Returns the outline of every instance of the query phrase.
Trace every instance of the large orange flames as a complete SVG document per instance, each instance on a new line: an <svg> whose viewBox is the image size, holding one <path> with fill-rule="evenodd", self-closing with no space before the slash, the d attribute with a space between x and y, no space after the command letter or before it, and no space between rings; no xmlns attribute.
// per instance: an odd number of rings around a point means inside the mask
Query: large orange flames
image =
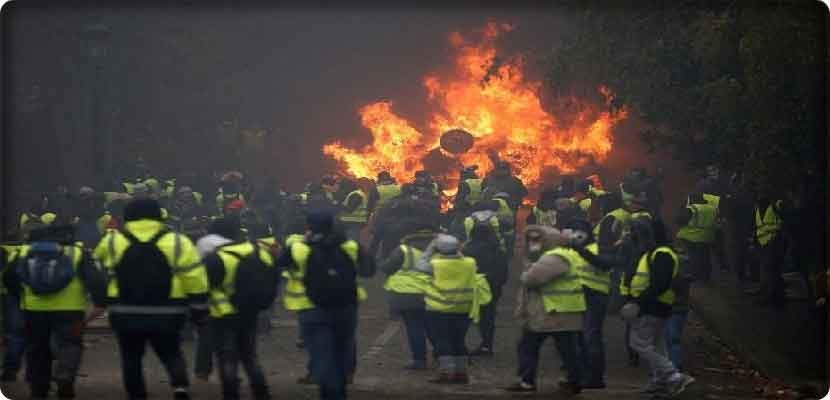
<svg viewBox="0 0 830 400"><path fill-rule="evenodd" d="M381 171L387 170L400 182L410 182L415 171L425 167L425 156L437 152L457 166L479 165L479 172L492 170L492 161L487 153L496 153L500 159L510 162L515 173L531 188L540 186L544 170L553 169L561 173L572 173L592 160L603 162L613 146L612 128L627 116L624 109L612 110L576 98L557 99L577 106L567 115L556 116L543 108L540 98L541 82L527 80L524 73L523 60L520 56L507 59L497 55L495 39L514 28L510 25L491 22L475 33L478 40L472 41L458 32L449 34L449 42L456 52L454 73L446 77L428 75L422 80L434 111L427 122L428 129L420 131L402 117L393 112L391 102L383 101L365 105L359 111L362 124L372 133L372 143L360 149L348 148L338 141L325 145L322 151L339 162L345 174L358 178L362 177L373 178ZM440 134L452 129L463 129L476 138L473 147L463 155L452 155L440 149ZM447 187L457 182L458 171L453 168L431 173ZM609 89L599 86L608 106L613 98Z"/></svg>

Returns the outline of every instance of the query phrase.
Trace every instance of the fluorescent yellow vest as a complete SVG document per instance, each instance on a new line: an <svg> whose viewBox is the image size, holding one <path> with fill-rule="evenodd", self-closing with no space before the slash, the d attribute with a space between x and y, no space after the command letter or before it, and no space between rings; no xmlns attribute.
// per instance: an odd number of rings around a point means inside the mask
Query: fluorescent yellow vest
<svg viewBox="0 0 830 400"><path fill-rule="evenodd" d="M209 304L210 316L216 318L220 318L235 314L238 312L230 301L231 296L235 293L236 272L241 260L227 252L232 252L244 257L252 254L255 250L253 244L247 242L223 246L217 249L216 253L221 259L225 269L224 279L220 287L211 289L209 293ZM268 266L273 268L273 259L268 251L257 245L256 251L259 251L260 259Z"/></svg>
<svg viewBox="0 0 830 400"><path fill-rule="evenodd" d="M557 213L555 209L545 210L539 209L537 205L532 208L532 212L535 218L537 225L542 225L551 227L556 226L557 218Z"/></svg>
<svg viewBox="0 0 830 400"><path fill-rule="evenodd" d="M686 207L692 212L692 217L685 227L680 228L677 234L677 238L685 240L689 242L698 243L710 243L714 241L715 237L716 211L715 207L707 203L708 204L691 204Z"/></svg>
<svg viewBox="0 0 830 400"><path fill-rule="evenodd" d="M400 269L388 277L383 287L386 291L401 294L423 294L427 285L429 284L429 279L428 275L413 270L414 263L421 257L422 251L413 247L401 244L400 249L404 255L404 260Z"/></svg>
<svg viewBox="0 0 830 400"><path fill-rule="evenodd" d="M767 207L763 216L761 216L760 211L756 206L755 211L756 238L761 246L765 246L777 236L783 222L779 215L776 212L772 204ZM780 200L776 204L780 205Z"/></svg>
<svg viewBox="0 0 830 400"><path fill-rule="evenodd" d="M609 216L615 217L615 222L611 229L615 229L622 223L622 228L618 231L623 231L627 226L631 218L631 214L627 211L621 208L616 208L618 209L613 210L604 216L594 228L593 232L595 237L599 238L600 232L600 227Z"/></svg>
<svg viewBox="0 0 830 400"><path fill-rule="evenodd" d="M376 206L378 208L382 206L386 203L391 199L400 195L401 191L400 185L394 184L381 184L377 185L377 189L379 196Z"/></svg>
<svg viewBox="0 0 830 400"><path fill-rule="evenodd" d="M597 268L590 264L580 257L581 260L577 266L576 270L584 286L594 290L605 294L609 294L610 284L610 271L604 271ZM598 247L597 243L592 243L586 246L586 249L593 254L598 254Z"/></svg>
<svg viewBox="0 0 830 400"><path fill-rule="evenodd" d="M555 255L561 257L568 263L569 267L567 273L547 283L541 287L540 291L542 295L544 307L546 312L585 312L586 306L582 282L577 271L578 265L585 262L576 251L568 248L558 247L543 254L544 255Z"/></svg>
<svg viewBox="0 0 830 400"><path fill-rule="evenodd" d="M23 284L23 291L21 297L21 309L28 311L84 311L87 307L87 297L85 288L83 283L78 276L78 270L82 257L83 251L80 245L76 244L69 246L63 246L63 251L72 261L75 271L75 276L69 284L63 289L55 293L46 295L37 295L27 286ZM29 253L30 245L22 245L19 250L19 256L21 260Z"/></svg>
<svg viewBox="0 0 830 400"><path fill-rule="evenodd" d="M475 292L477 267L474 259L469 257L445 257L438 254L430 260L433 270L433 275L428 286L426 287L425 300L427 310L444 313L461 314L469 313L473 304Z"/></svg>
<svg viewBox="0 0 830 400"><path fill-rule="evenodd" d="M505 245L504 240L502 236L500 228L500 224L497 217L494 216L488 221L499 242L500 246L503 251L505 250ZM464 221L465 234L469 241L471 232L475 224L473 217L466 217Z"/></svg>
<svg viewBox="0 0 830 400"><path fill-rule="evenodd" d="M644 254L640 259L634 276L631 281L630 293L633 298L638 298L643 291L650 285L650 263L658 253L665 253L670 255L674 263L672 276L673 278L677 275L679 266L679 260L677 255L670 247L662 246L649 253ZM670 288L658 296L658 301L667 305L673 305L675 298L675 294L672 288Z"/></svg>
<svg viewBox="0 0 830 400"><path fill-rule="evenodd" d="M479 202L482 198L482 186L483 180L478 178L473 178L464 180L470 190L465 199L469 205L473 205Z"/></svg>
<svg viewBox="0 0 830 400"><path fill-rule="evenodd" d="M343 212L340 216L340 221L348 223L366 223L368 220L368 203L367 198L362 191L356 190L349 193L344 201L344 205L349 203L349 199L353 196L359 196L361 200L360 205L354 210L350 212Z"/></svg>
<svg viewBox="0 0 830 400"><path fill-rule="evenodd" d="M316 308L314 305L307 296L303 280L311 250L309 246L300 240L292 240L290 246L288 243L292 235L287 240L288 249L297 268L294 270L288 270L282 275L287 279L283 294L283 304L287 311L299 311ZM356 265L358 260L358 243L352 240L348 240L341 244L341 248ZM358 301L364 301L367 297L365 289L358 285L357 292Z"/></svg>

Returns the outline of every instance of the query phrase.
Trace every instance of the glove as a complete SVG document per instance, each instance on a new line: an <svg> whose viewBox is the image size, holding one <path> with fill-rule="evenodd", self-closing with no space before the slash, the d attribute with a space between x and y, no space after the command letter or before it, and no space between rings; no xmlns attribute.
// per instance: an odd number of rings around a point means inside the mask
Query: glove
<svg viewBox="0 0 830 400"><path fill-rule="evenodd" d="M623 319L627 322L631 322L639 316L640 312L640 308L638 304L632 302L628 302L622 307L620 312Z"/></svg>

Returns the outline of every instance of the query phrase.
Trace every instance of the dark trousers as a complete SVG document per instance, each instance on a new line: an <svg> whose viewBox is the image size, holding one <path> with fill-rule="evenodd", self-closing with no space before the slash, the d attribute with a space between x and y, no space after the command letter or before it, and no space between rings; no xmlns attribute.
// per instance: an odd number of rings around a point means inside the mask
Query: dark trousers
<svg viewBox="0 0 830 400"><path fill-rule="evenodd" d="M26 350L28 367L30 374L30 385L33 396L46 396L53 376L52 360L55 359L54 380L60 385L74 383L81 362L82 350L82 339L81 334L84 312L26 312L25 318L26 324L27 346Z"/></svg>
<svg viewBox="0 0 830 400"><path fill-rule="evenodd" d="M690 270L698 281L707 282L711 279L712 270L711 257L710 250L711 246L709 243L686 242Z"/></svg>
<svg viewBox="0 0 830 400"><path fill-rule="evenodd" d="M257 399L263 399L268 398L268 389L264 374L258 360L256 350L258 314L251 315L235 315L217 319L211 318L210 323L218 361L220 366L220 376L222 383L223 398L227 400L234 400L239 399L239 391L240 381L238 375L238 368L241 363L248 377L252 392Z"/></svg>
<svg viewBox="0 0 830 400"><path fill-rule="evenodd" d="M167 370L172 388L189 386L186 364L180 345L180 331L177 329L168 331L156 332L130 331L116 331L121 357L122 376L126 391L131 399L142 399L147 397L146 386L143 371L143 356L148 342Z"/></svg>
<svg viewBox="0 0 830 400"><path fill-rule="evenodd" d="M468 355L465 343L465 338L470 324L470 320L467 313L459 314L445 313L430 311L426 311L426 321L427 333L435 348L436 357L449 356L459 357Z"/></svg>
<svg viewBox="0 0 830 400"><path fill-rule="evenodd" d="M194 373L197 375L208 376L211 374L213 367L213 355L214 349L212 337L212 330L209 324L203 324L203 325L195 327L196 333L196 345L194 361Z"/></svg>
<svg viewBox="0 0 830 400"><path fill-rule="evenodd" d="M583 379L589 383L599 383L604 382L605 369L606 365L605 349L603 333L603 327L608 305L608 295L585 287L585 296L587 308L584 314L583 331L578 337L579 358Z"/></svg>
<svg viewBox="0 0 830 400"><path fill-rule="evenodd" d="M422 309L413 309L411 310L402 310L400 312L406 331L408 342L412 355L412 361L426 361L426 351L427 353L426 342L427 338L426 331L426 312Z"/></svg>
<svg viewBox="0 0 830 400"><path fill-rule="evenodd" d="M760 246L761 262L761 271L762 275L761 284L761 293L763 300L773 303L783 303L785 300L785 294L784 281L782 277L782 267L785 260L787 245L785 240L781 237L782 233L779 233L778 236L764 246Z"/></svg>
<svg viewBox="0 0 830 400"><path fill-rule="evenodd" d="M480 319L478 327L482 341L481 342L481 347L485 347L492 350L495 330L495 321L497 312L498 302L501 296L501 286L495 285L491 285L492 301L480 309Z"/></svg>
<svg viewBox="0 0 830 400"><path fill-rule="evenodd" d="M518 345L518 353L519 361L518 374L522 381L531 385L536 385L536 378L539 360L539 353L542 345L546 338L552 337L554 341L568 375L567 380L571 383L579 384L581 377L577 359L576 344L578 332L536 332L524 330Z"/></svg>
<svg viewBox="0 0 830 400"><path fill-rule="evenodd" d="M3 334L6 345L6 352L4 356L2 368L4 372L11 373L17 373L21 367L26 343L25 336L25 328L23 311L20 308L20 298L7 293L2 299L3 313Z"/></svg>
<svg viewBox="0 0 830 400"><path fill-rule="evenodd" d="M328 400L338 400L347 398L346 389L347 375L354 371L353 364L356 360L355 347L355 335L357 323L357 307L353 305L337 309L312 309L299 312L301 330L310 358L310 372L320 391L320 398Z"/></svg>

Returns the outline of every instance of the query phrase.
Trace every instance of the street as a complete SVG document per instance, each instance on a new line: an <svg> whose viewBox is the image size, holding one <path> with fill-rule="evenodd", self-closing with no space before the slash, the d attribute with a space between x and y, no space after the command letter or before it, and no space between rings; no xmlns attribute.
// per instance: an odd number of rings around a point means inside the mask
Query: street
<svg viewBox="0 0 830 400"><path fill-rule="evenodd" d="M497 323L495 355L491 358L474 358L470 367L471 383L467 385L437 385L426 382L436 371L410 371L402 369L410 358L401 324L389 318L380 275L365 283L371 299L362 306L358 332L359 360L354 385L350 386L350 395L356 399L412 399L421 398L444 399L484 397L489 398L556 398L556 382L561 375L559 358L551 341L545 344L538 378L539 392L535 395L507 393L501 389L514 381L516 361L515 349L520 330L512 315L516 295L518 271L515 267L500 303ZM692 314L684 339L691 373L698 380L678 398L687 399L756 399L754 379L750 376L740 377L719 365L725 351ZM294 316L280 309L272 320L274 327L269 334L261 336L258 349L274 398L313 399L318 395L315 386L297 384L296 380L305 374L306 353L296 347L297 324ZM117 346L113 336L104 330L97 329L86 335L86 348L77 387L79 399L112 399L123 398ZM645 366L629 368L623 342L624 325L618 316L609 314L605 325L608 365L607 390L585 390L579 397L585 399L640 399L639 389L646 380ZM150 393L156 398L167 398L171 392L167 384L167 376L158 360L149 349L145 361L145 373ZM201 399L219 399L221 390L218 376L214 373L207 383L193 379L191 383L194 397ZM28 398L28 389L19 381L2 385L2 392L14 400ZM473 324L467 338L468 348L474 348L478 343L478 332ZM193 341L186 341L184 349L190 363L193 359ZM247 389L243 382L243 397Z"/></svg>

